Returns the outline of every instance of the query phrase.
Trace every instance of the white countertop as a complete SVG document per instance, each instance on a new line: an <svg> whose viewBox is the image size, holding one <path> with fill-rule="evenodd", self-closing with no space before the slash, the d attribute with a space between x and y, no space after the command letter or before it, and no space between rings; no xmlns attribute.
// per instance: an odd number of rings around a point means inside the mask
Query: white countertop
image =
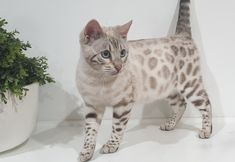
<svg viewBox="0 0 235 162"><path fill-rule="evenodd" d="M150 119L141 121L137 120L130 121L123 142L119 151L113 154L105 155L99 154L99 150L104 142L107 140L110 135L111 129L111 121L106 120L102 123L96 149L92 162L218 162L235 162L235 118L215 118L213 127L214 131L213 136L208 140L199 139L197 135L198 128L200 128L200 119L194 118L183 118L175 130L168 132L164 132L159 129L159 120ZM78 121L72 121L60 123L48 121L38 123L37 129L32 137L26 142L17 148L0 154L0 162L77 162L79 150L83 141L83 130L82 123Z"/></svg>

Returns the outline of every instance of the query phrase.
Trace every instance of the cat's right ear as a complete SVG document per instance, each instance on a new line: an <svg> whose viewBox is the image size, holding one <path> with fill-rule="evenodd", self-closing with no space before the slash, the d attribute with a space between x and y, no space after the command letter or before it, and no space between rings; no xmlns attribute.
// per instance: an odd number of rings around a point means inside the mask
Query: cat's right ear
<svg viewBox="0 0 235 162"><path fill-rule="evenodd" d="M94 41L95 40L99 39L103 34L102 28L101 27L98 22L99 21L92 19L94 20L90 20L87 24L84 30L84 34L86 42L86 43L90 43Z"/></svg>

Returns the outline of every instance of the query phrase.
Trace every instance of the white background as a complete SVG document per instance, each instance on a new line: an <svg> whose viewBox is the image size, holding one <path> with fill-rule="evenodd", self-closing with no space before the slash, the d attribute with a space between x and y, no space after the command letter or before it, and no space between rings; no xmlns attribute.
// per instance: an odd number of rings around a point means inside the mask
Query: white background
<svg viewBox="0 0 235 162"><path fill-rule="evenodd" d="M134 22L129 34L129 39L138 39L154 37L162 37L170 34L174 31L178 8L178 0L147 0L143 1L131 0L119 0L117 1L105 0L14 0L0 0L0 17L6 18L9 23L7 28L11 30L16 29L21 33L20 38L31 43L33 48L27 52L29 56L46 56L50 67L49 71L58 83L50 84L40 88L40 107L39 120L51 120L62 121L66 119L74 120L81 119L82 106L75 84L75 72L76 66L79 56L79 46L78 39L79 33L87 22L93 18L97 19L101 24L107 26L123 24L132 19ZM194 37L201 51L204 79L212 101L214 116L221 117L235 117L235 101L234 97L235 87L235 77L234 73L235 65L235 54L234 50L235 34L235 0L192 0L192 25ZM150 105L147 105L144 110L140 106L133 111L133 118L146 118L163 117L169 114L170 110L163 102L158 102ZM198 112L190 108L186 112L186 117L191 117L198 116ZM110 113L105 115L107 118Z"/></svg>

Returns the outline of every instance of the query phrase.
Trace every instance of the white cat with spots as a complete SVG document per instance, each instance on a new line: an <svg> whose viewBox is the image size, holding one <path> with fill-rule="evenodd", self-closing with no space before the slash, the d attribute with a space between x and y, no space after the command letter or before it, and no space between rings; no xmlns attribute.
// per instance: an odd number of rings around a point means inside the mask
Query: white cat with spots
<svg viewBox="0 0 235 162"><path fill-rule="evenodd" d="M127 41L127 35L132 23L131 21L124 25L112 27L101 27L99 23L95 20L91 20L80 34L81 56L78 63L76 80L78 89L84 100L86 106L85 125L85 138L83 147L79 159L83 162L91 159L95 149L98 130L106 107L109 106L113 107L113 123L111 137L102 148L101 153L112 153L118 150L123 137L126 126L135 103L149 103L159 99L166 99L172 107L173 111L172 117L166 120L166 122L159 127L163 130L172 130L180 119L186 109L187 101L193 104L202 114L202 128L199 134L199 138L209 138L212 132L212 122L211 105L202 81L202 76L200 70L199 54L191 36L190 17L190 0L180 0L180 8L178 21L175 35L164 38L147 39Z"/></svg>

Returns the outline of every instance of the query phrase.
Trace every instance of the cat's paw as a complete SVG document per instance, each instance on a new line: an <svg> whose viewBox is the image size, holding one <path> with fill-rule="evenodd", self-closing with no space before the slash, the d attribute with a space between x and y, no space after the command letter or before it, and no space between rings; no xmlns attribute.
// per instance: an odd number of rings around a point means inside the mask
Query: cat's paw
<svg viewBox="0 0 235 162"><path fill-rule="evenodd" d="M210 137L212 133L212 128L209 127L201 130L200 130L199 134L199 138L203 139L207 139L210 138Z"/></svg>
<svg viewBox="0 0 235 162"><path fill-rule="evenodd" d="M107 144L103 145L103 147L101 149L100 153L105 154L113 153L117 151L119 147L119 144L111 143L108 142Z"/></svg>
<svg viewBox="0 0 235 162"><path fill-rule="evenodd" d="M90 160L92 158L94 151L90 149L85 149L80 152L80 157L79 155L80 162L86 162Z"/></svg>
<svg viewBox="0 0 235 162"><path fill-rule="evenodd" d="M170 131L174 129L176 125L176 123L174 119L168 119L166 122L160 125L160 129L163 131Z"/></svg>

